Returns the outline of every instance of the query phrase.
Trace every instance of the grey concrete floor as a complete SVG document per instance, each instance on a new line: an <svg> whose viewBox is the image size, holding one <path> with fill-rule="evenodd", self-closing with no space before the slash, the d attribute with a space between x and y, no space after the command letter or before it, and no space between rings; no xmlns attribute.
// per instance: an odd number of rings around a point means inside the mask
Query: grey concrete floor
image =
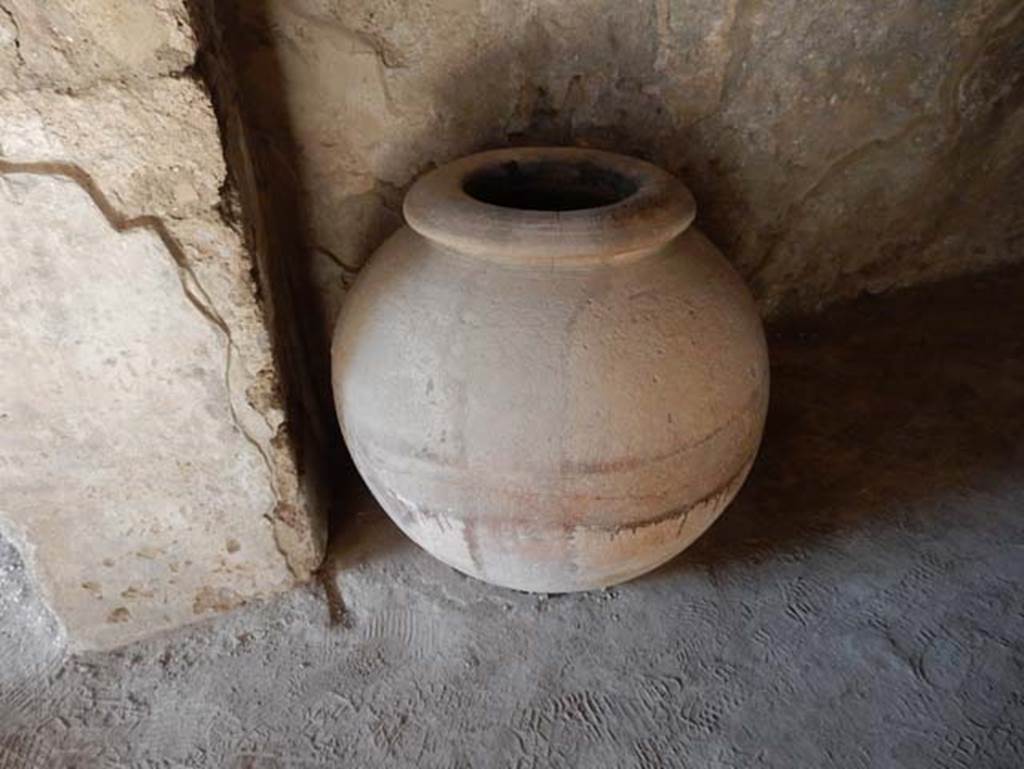
<svg viewBox="0 0 1024 769"><path fill-rule="evenodd" d="M701 541L671 564L633 583L591 594L546 597L519 594L476 583L435 562L406 540L364 496L341 531L329 565L328 590L318 584L116 653L67 657L12 548L0 545L0 767L148 767L1023 767L1024 749L1024 273L1018 270L863 301L772 331L773 401L762 455L737 501Z"/></svg>

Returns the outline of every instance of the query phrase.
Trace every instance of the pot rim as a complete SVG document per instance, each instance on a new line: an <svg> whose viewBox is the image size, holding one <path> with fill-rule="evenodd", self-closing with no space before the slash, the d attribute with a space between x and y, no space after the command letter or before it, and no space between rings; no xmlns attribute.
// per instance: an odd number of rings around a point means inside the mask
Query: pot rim
<svg viewBox="0 0 1024 769"><path fill-rule="evenodd" d="M696 205L693 196L679 179L651 163L633 157L600 150L571 147L516 147L478 153L460 159L425 174L414 183L404 199L403 212L408 225L419 234L466 255L504 263L549 266L596 264L625 260L665 244L685 230L694 220ZM590 206L549 209L491 203L467 191L467 184L488 174L499 187L511 173L520 179L524 168L558 173L557 165L571 171L583 169L619 185L612 201ZM558 194L557 183L548 191ZM576 186L581 190L587 183L586 179Z"/></svg>

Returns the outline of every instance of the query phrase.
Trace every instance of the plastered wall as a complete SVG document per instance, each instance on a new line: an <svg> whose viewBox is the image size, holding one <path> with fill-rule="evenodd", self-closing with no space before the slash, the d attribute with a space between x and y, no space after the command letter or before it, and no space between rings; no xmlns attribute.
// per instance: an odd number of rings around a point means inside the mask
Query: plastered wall
<svg viewBox="0 0 1024 769"><path fill-rule="evenodd" d="M805 311L866 291L877 292L1017 260L1024 256L1024 162L1024 15L1020 1L969 0L824 3L729 0L237 0L221 6L260 140L279 177L302 201L306 256L328 328L353 274L377 245L399 225L402 193L422 171L468 152L513 143L579 144L613 149L649 158L681 176L698 196L698 221L749 280L766 315Z"/></svg>

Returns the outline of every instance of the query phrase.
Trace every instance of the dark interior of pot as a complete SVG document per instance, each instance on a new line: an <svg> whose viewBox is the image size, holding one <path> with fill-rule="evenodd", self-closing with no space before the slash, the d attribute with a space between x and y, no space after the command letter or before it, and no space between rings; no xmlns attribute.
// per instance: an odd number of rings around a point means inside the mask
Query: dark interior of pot
<svg viewBox="0 0 1024 769"><path fill-rule="evenodd" d="M623 174L588 162L550 161L542 160L525 162L510 161L478 170L467 177L463 185L464 191L476 200L492 205L508 208L539 211L569 211L596 208L613 204L625 199L637 191L637 183Z"/></svg>

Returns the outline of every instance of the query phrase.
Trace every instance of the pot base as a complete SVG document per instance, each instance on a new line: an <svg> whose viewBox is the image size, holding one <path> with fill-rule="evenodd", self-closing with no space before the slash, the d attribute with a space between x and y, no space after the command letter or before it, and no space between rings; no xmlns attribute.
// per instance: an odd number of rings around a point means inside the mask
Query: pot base
<svg viewBox="0 0 1024 769"><path fill-rule="evenodd" d="M373 495L407 537L439 560L467 576L501 587L528 593L560 594L606 588L640 577L673 559L700 537L730 503L743 484L753 465L753 457L720 489L683 509L650 521L620 524L614 527L586 525L549 529L542 525L526 526L518 522L483 523L486 517L459 518L449 515L427 512L408 499L374 482L369 467L363 474Z"/></svg>

